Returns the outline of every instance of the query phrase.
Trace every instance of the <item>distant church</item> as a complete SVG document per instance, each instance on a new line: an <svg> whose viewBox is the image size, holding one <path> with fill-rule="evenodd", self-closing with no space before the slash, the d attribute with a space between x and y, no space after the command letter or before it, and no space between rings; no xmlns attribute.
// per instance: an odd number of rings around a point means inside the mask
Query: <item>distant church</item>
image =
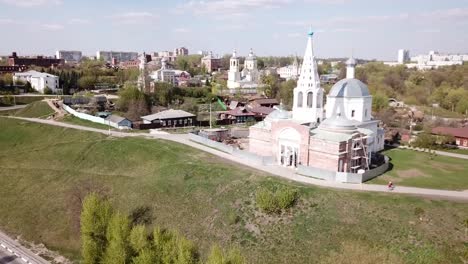
<svg viewBox="0 0 468 264"><path fill-rule="evenodd" d="M272 156L281 166L296 168L299 164L328 171L359 173L369 169L372 155L384 148L384 130L379 127L379 121L371 117L372 99L367 86L354 77L356 61L352 58L347 61L347 77L335 84L327 95L326 105L324 105L324 91L321 87L313 49L313 32L309 32L307 45L296 88L293 90L294 96L292 112L284 110L282 105L270 114L261 122L249 128L249 151L262 156Z"/></svg>
<svg viewBox="0 0 468 264"><path fill-rule="evenodd" d="M230 60L230 68L228 72L228 77L227 86L231 94L239 92L245 94L253 94L257 93L257 89L259 85L260 74L257 67L257 59L251 48L249 55L245 59L244 66L242 70L240 70L240 60L235 50Z"/></svg>

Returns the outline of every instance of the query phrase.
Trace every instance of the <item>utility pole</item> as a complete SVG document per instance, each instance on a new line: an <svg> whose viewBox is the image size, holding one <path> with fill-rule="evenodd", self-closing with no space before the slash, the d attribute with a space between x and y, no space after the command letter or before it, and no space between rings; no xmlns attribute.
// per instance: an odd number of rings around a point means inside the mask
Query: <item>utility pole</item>
<svg viewBox="0 0 468 264"><path fill-rule="evenodd" d="M210 99L209 110L209 119L210 129L212 129L212 104L211 106L212 102L212 99Z"/></svg>

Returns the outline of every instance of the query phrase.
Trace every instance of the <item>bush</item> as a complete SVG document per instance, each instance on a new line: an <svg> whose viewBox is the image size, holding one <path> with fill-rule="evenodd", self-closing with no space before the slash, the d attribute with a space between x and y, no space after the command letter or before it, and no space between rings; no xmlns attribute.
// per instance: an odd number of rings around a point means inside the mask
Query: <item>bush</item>
<svg viewBox="0 0 468 264"><path fill-rule="evenodd" d="M48 87L44 88L44 92L43 90L44 94L45 94L49 95L53 93L52 89Z"/></svg>
<svg viewBox="0 0 468 264"><path fill-rule="evenodd" d="M256 194L256 202L258 207L262 210L267 213L278 213L293 206L296 200L298 195L297 190L284 186L275 186L270 189L265 187L258 190Z"/></svg>

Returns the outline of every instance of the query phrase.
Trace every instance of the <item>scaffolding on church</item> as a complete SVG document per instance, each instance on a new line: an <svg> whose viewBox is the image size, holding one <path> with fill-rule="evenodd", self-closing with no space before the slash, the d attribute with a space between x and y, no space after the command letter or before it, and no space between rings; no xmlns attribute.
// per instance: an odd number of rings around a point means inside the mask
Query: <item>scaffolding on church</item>
<svg viewBox="0 0 468 264"><path fill-rule="evenodd" d="M366 144L364 143L364 139L370 138L368 136L364 136L360 133L359 132L355 138L353 134L351 149L351 172L356 173L364 166L365 170L369 170L369 161L368 148Z"/></svg>

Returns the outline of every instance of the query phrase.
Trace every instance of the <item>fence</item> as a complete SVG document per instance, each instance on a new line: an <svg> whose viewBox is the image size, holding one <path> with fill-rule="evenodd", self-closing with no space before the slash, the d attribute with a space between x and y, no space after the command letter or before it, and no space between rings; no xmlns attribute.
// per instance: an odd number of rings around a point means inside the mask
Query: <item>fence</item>
<svg viewBox="0 0 468 264"><path fill-rule="evenodd" d="M213 148L243 159L246 159L262 165L269 165L274 164L274 158L270 156L262 156L243 150L218 142L205 138L193 133L189 133L189 139L193 141Z"/></svg>
<svg viewBox="0 0 468 264"><path fill-rule="evenodd" d="M119 128L118 124L111 122L105 119L100 117L94 116L87 114L78 112L70 107L64 104L63 105L63 109L74 116L81 119L90 121L96 123L102 124L105 125L109 125L115 128Z"/></svg>
<svg viewBox="0 0 468 264"><path fill-rule="evenodd" d="M300 165L298 167L297 174L309 177L321 179L328 181L333 181L347 183L362 183L378 176L382 174L387 171L390 165L389 158L385 156L385 163L378 167L370 170L368 170L361 174L357 173L339 172L330 171L313 167Z"/></svg>

